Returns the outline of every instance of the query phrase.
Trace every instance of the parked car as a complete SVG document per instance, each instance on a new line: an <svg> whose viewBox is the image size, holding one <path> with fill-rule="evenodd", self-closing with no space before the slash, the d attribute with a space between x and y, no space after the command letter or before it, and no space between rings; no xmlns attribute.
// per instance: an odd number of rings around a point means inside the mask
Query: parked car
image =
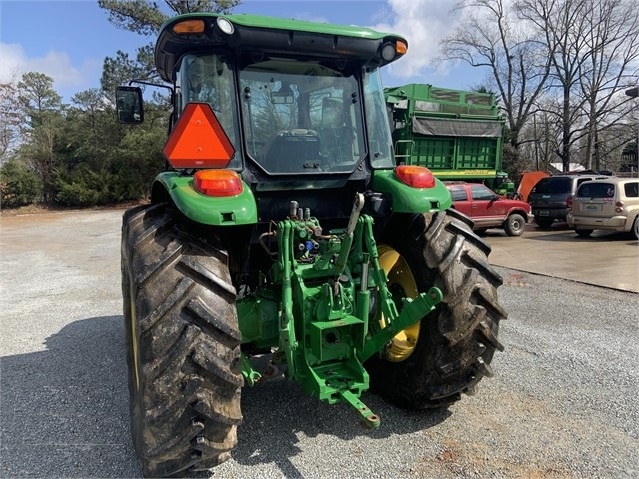
<svg viewBox="0 0 639 479"><path fill-rule="evenodd" d="M607 230L623 232L632 231L637 239L639 239L639 179L623 178L613 178L602 180L597 180L585 182L579 186L575 196L569 204L570 211L567 216L567 220L569 227L573 228L579 236L586 237L590 235L593 230Z"/></svg>
<svg viewBox="0 0 639 479"><path fill-rule="evenodd" d="M550 227L555 220L565 221L568 210L568 199L573 197L577 190L578 186L584 182L600 178L605 179L609 177L590 173L588 174L570 174L556 175L540 179L531 190L528 198L528 202L531 206L533 215L538 226L545 228Z"/></svg>
<svg viewBox="0 0 639 479"><path fill-rule="evenodd" d="M474 222L474 230L480 234L491 228L502 228L510 236L518 236L524 233L526 223L531 222L533 218L529 204L523 201L508 198L497 194L483 184L450 181L444 182L451 193L454 208L470 217Z"/></svg>

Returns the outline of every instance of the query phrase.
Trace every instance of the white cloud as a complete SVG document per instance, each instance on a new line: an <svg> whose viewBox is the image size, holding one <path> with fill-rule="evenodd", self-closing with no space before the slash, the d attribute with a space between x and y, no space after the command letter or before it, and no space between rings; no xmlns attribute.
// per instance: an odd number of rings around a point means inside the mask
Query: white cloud
<svg viewBox="0 0 639 479"><path fill-rule="evenodd" d="M75 66L66 52L51 50L43 57L28 57L23 47L19 44L0 43L0 82L7 82L20 79L21 75L28 72L37 72L45 74L54 79L54 87L58 92L63 94L69 91L77 91L98 86L95 82L96 71L100 72L101 66L97 61L86 61L79 67Z"/></svg>
<svg viewBox="0 0 639 479"><path fill-rule="evenodd" d="M389 66L390 72L394 77L408 79L423 75L427 71L433 72L438 69L440 74L446 74L445 66L435 65L434 59L438 56L440 48L439 43L444 36L454 29L459 19L457 15L451 13L452 3L448 0L388 0L387 3L392 13L390 22L381 22L370 27L376 30L397 33L407 38L409 46L407 55L401 60Z"/></svg>

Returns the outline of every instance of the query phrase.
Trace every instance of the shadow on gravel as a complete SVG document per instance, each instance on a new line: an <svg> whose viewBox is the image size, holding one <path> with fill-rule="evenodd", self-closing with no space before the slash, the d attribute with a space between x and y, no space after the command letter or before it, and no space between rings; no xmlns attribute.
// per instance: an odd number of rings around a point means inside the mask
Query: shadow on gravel
<svg viewBox="0 0 639 479"><path fill-rule="evenodd" d="M303 477L290 459L301 452L297 445L300 436L313 437L320 435L332 436L349 442L343 453L356 455L363 438L382 440L393 435L401 435L431 428L444 420L452 414L445 408L435 410L417 411L402 410L386 402L377 395L369 392L365 393L361 399L375 413L381 417L381 425L377 430L371 430L362 426L358 415L345 404L329 405L305 394L296 383L279 376L259 383L252 387L245 387L242 391L242 410L245 421L239 426L238 447L233 453L233 460L246 466L271 463L277 465L284 477L291 478Z"/></svg>
<svg viewBox="0 0 639 479"><path fill-rule="evenodd" d="M1 357L0 398L0 429L3 435L0 450L0 477L66 477L70 478L107 477L140 477L140 471L130 438L128 398L122 316L106 316L76 321L66 326L58 333L47 338L44 351ZM413 412L399 409L371 393L365 393L362 399L381 419L381 427L376 430L365 429L359 423L359 416L346 405L329 405L305 394L298 385L280 376L243 389L242 396L243 423L238 429L238 447L233 453L234 461L247 466L269 463L275 464L287 478L303 477L290 460L299 453L298 435L309 437L325 435L351 441L349 448L357 448L358 438L369 438L376 440L430 428L445 420L450 414L447 409Z"/></svg>
<svg viewBox="0 0 639 479"><path fill-rule="evenodd" d="M141 475L130 441L125 357L122 327L122 316L106 316L76 321L66 326L58 333L46 338L45 351L1 357L0 398L0 425L2 433L2 443L0 451L0 477L20 478L25 477L131 477Z"/></svg>
<svg viewBox="0 0 639 479"><path fill-rule="evenodd" d="M625 242L628 244L638 243L632 232L621 232L597 231L593 232L591 236L587 237L580 237L573 230L561 231L556 231L552 230L547 234L535 236L528 236L527 239L538 241L563 242L588 242L592 243L615 242Z"/></svg>

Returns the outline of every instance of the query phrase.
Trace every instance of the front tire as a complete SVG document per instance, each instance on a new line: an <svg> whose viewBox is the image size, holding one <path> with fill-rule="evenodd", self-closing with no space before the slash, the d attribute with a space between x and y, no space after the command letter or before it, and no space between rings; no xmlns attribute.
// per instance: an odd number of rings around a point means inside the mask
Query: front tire
<svg viewBox="0 0 639 479"><path fill-rule="evenodd" d="M230 457L230 452L236 445L237 424L241 422L240 391L243 381L240 365L240 336L235 305L236 293L229 276L226 254L208 241L199 238L188 229L184 218L165 204L133 208L124 213L122 235L122 279L129 387L132 439L145 476L158 477L181 475L213 467Z"/></svg>
<svg viewBox="0 0 639 479"><path fill-rule="evenodd" d="M476 384L484 377L493 375L490 365L495 349L504 350L497 338L499 322L508 316L498 302L496 290L502 283L502 277L490 267L486 259L491 247L472 232L472 220L458 212L450 210L429 215L401 216L392 221L380 249L387 257L389 248L397 252L397 260L387 270L390 291L401 289L408 298L413 288L423 293L433 286L440 288L443 294L443 301L437 305L436 309L418 323L418 332L411 331L406 342L413 345L409 353L392 357L384 353L368 360L366 367L370 374L372 388L398 406L413 409L445 406L461 398L461 392L472 393ZM406 264L410 268L410 275L405 272ZM395 345L391 344L387 351L393 351Z"/></svg>
<svg viewBox="0 0 639 479"><path fill-rule="evenodd" d="M524 233L525 229L526 221L523 216L519 214L514 213L509 215L504 225L504 230L508 236L520 236Z"/></svg>

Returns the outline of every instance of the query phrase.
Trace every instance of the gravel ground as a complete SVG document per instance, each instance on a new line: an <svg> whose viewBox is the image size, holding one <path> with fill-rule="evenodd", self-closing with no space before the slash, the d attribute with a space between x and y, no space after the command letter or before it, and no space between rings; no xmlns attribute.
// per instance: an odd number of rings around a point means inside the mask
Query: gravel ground
<svg viewBox="0 0 639 479"><path fill-rule="evenodd" d="M401 411L372 394L364 394L363 401L383 418L381 427L373 432L361 428L354 413L344 405L330 406L307 396L294 383L277 378L243 390L244 422L239 431L239 446L232 459L215 469L212 477L227 478L639 478L639 295L501 268L497 268L506 280L499 297L510 318L501 325L500 340L507 348L492 361L496 377L482 381L475 396L467 397L445 410L418 412ZM140 473L130 442L120 294L119 242L121 210L66 213L0 218L0 279L2 314L0 334L0 477L139 477Z"/></svg>

